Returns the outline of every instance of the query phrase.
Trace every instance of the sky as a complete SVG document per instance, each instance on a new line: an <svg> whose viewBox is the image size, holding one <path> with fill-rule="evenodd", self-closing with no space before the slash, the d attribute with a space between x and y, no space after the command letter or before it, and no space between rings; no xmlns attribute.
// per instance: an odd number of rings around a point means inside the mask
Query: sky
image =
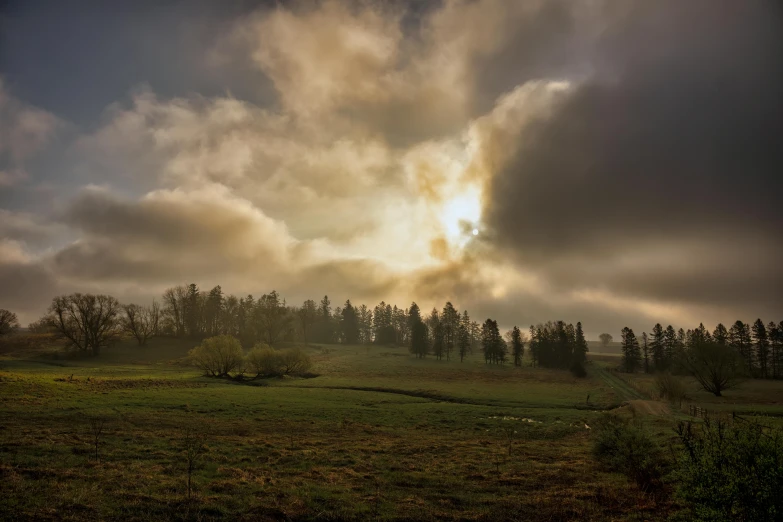
<svg viewBox="0 0 783 522"><path fill-rule="evenodd" d="M425 310L449 301L478 319L495 318L504 328L550 320L581 321L589 337L606 331L618 337L622 326L649 331L656 322L680 327L783 318L783 6L777 1L693 0L602 0L280 1L45 2L5 1L0 8L0 307L15 311L24 325L42 316L53 296L76 291L113 294L123 302L149 303L167 287L196 281L205 290L219 283L226 293L259 295L276 289L293 305L328 294L334 304L391 302L405 308L414 300Z"/></svg>

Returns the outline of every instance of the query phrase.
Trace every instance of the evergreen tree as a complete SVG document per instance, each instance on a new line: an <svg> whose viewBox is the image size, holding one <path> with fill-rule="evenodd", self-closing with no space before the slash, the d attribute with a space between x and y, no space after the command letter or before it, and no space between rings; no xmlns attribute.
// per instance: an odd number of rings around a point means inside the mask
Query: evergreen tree
<svg viewBox="0 0 783 522"><path fill-rule="evenodd" d="M706 329L702 322L693 332L691 338L691 343L697 343L710 342L712 339L710 332Z"/></svg>
<svg viewBox="0 0 783 522"><path fill-rule="evenodd" d="M251 347L256 343L257 339L255 332L254 318L255 308L255 302L253 296L249 294L246 298L239 299L239 306L237 322L238 324L237 328L240 342L245 347Z"/></svg>
<svg viewBox="0 0 783 522"><path fill-rule="evenodd" d="M589 350L587 342L585 338L581 322L577 322L575 333L575 347L573 356L574 362L576 362L583 365L586 361L586 355Z"/></svg>
<svg viewBox="0 0 783 522"><path fill-rule="evenodd" d="M431 347L431 351L437 360L441 360L444 353L444 340L443 329L440 317L437 309L433 308L430 315L427 320L427 325L429 329L429 336Z"/></svg>
<svg viewBox="0 0 783 522"><path fill-rule="evenodd" d="M342 310L341 327L343 338L343 342L346 344L358 344L360 339L360 332L359 321L355 309L351 304L350 300L346 300L345 304Z"/></svg>
<svg viewBox="0 0 783 522"><path fill-rule="evenodd" d="M223 319L222 315L224 303L223 293L219 284L208 293L205 304L204 310L205 334L209 336L214 336L219 335Z"/></svg>
<svg viewBox="0 0 783 522"><path fill-rule="evenodd" d="M677 332L676 354L674 360L681 360L684 356L687 343L687 335L683 328L680 328Z"/></svg>
<svg viewBox="0 0 783 522"><path fill-rule="evenodd" d="M531 324L529 331L530 332L529 337L529 351L531 355L532 363L534 367L539 365L540 344L541 334L541 329Z"/></svg>
<svg viewBox="0 0 783 522"><path fill-rule="evenodd" d="M729 345L737 351L745 362L748 374L752 375L754 364L752 345L752 339L750 329L750 325L744 323L738 319L730 328L728 337Z"/></svg>
<svg viewBox="0 0 783 522"><path fill-rule="evenodd" d="M393 344L397 341L397 333L394 327L394 314L392 306L382 301L375 308L373 312L373 325L375 340L376 344L386 345Z"/></svg>
<svg viewBox="0 0 783 522"><path fill-rule="evenodd" d="M656 371L661 371L667 368L668 365L665 356L665 344L664 339L665 337L663 328L661 324L657 323L652 330L649 349L651 353L653 365Z"/></svg>
<svg viewBox="0 0 783 522"><path fill-rule="evenodd" d="M460 321L462 327L464 327L467 337L467 346L460 346L460 359L462 363L467 355L472 353L473 348L476 343L476 338L473 323L470 318L467 310L464 310Z"/></svg>
<svg viewBox="0 0 783 522"><path fill-rule="evenodd" d="M644 369L645 373L650 373L649 355L650 349L648 345L649 341L648 335L645 331L642 334L642 348L644 364Z"/></svg>
<svg viewBox="0 0 783 522"><path fill-rule="evenodd" d="M729 337L728 331L725 326L720 322L716 327L713 332L713 339L717 344L722 345L728 345Z"/></svg>
<svg viewBox="0 0 783 522"><path fill-rule="evenodd" d="M460 362L463 362L465 357L471 350L471 342L470 338L469 327L464 322L460 322L458 329L458 346L460 358Z"/></svg>
<svg viewBox="0 0 783 522"><path fill-rule="evenodd" d="M627 373L635 372L641 364L641 356L639 344L632 329L625 327L621 332L622 367Z"/></svg>
<svg viewBox="0 0 783 522"><path fill-rule="evenodd" d="M342 343L344 338L342 327L342 309L339 305L333 309L332 316L330 320L330 332L332 332L332 341L336 343Z"/></svg>
<svg viewBox="0 0 783 522"><path fill-rule="evenodd" d="M441 314L441 322L444 350L447 360L450 360L450 355L457 343L457 332L460 321L460 317L459 313L454 307L451 302L447 302Z"/></svg>
<svg viewBox="0 0 783 522"><path fill-rule="evenodd" d="M768 333L771 345L771 355L772 375L775 380L783 377L783 321L780 322L777 326L774 322L770 322L768 326Z"/></svg>
<svg viewBox="0 0 783 522"><path fill-rule="evenodd" d="M505 362L506 347L499 330L497 322L491 319L487 319L482 326L482 350L484 353L485 362L499 364Z"/></svg>
<svg viewBox="0 0 783 522"><path fill-rule="evenodd" d="M515 325L512 330L511 338L512 352L515 366L521 366L524 353L524 344L521 333L520 329Z"/></svg>
<svg viewBox="0 0 783 522"><path fill-rule="evenodd" d="M668 325L664 334L664 355L667 367L671 368L675 363L678 343L677 334L672 325Z"/></svg>
<svg viewBox="0 0 783 522"><path fill-rule="evenodd" d="M334 337L331 302L326 294L318 304L318 318L313 325L313 337L317 342L326 343L334 343Z"/></svg>
<svg viewBox="0 0 783 522"><path fill-rule="evenodd" d="M290 314L284 300L282 300L277 292L274 290L268 294L264 294L256 303L256 316L258 321L259 331L263 337L264 341L271 346L273 346L284 337L288 331L293 318Z"/></svg>
<svg viewBox="0 0 783 522"><path fill-rule="evenodd" d="M185 318L185 323L188 335L193 338L199 338L202 334L202 317L201 294L199 288L194 282L188 286L185 298L185 308L184 312Z"/></svg>
<svg viewBox="0 0 783 522"><path fill-rule="evenodd" d="M360 329L360 343L365 344L372 344L372 311L363 303L358 309L357 316L358 314Z"/></svg>
<svg viewBox="0 0 783 522"><path fill-rule="evenodd" d="M756 356L756 360L758 361L760 373L762 378L768 378L768 371L770 344L766 328L762 320L759 317L752 326L753 339L755 344Z"/></svg>
<svg viewBox="0 0 783 522"><path fill-rule="evenodd" d="M417 304L413 302L410 307L408 313L408 320L411 333L410 350L418 358L425 358L427 351L427 328L422 319L420 314L420 310Z"/></svg>
<svg viewBox="0 0 783 522"><path fill-rule="evenodd" d="M297 310L296 314L300 322L304 343L306 347L308 343L308 335L311 326L316 320L318 312L314 301L310 299L304 301L302 307Z"/></svg>

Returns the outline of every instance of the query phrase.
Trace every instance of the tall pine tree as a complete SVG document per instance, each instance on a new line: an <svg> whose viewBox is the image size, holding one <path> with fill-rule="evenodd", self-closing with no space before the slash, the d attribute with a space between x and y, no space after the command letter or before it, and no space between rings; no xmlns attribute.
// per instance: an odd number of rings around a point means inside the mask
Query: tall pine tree
<svg viewBox="0 0 783 522"><path fill-rule="evenodd" d="M634 372L641 366L641 356L639 344L632 329L625 327L621 332L622 367L628 373Z"/></svg>

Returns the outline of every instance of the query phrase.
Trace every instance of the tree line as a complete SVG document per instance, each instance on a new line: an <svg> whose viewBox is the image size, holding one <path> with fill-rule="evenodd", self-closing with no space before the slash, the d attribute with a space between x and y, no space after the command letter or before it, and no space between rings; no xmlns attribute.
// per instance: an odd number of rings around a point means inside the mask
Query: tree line
<svg viewBox="0 0 783 522"><path fill-rule="evenodd" d="M434 308L426 315L414 301L407 309L383 301L371 308L364 304L354 305L350 300L333 308L328 295L317 301L308 298L299 306L290 306L275 290L256 298L252 295L241 297L224 294L219 284L206 292L193 283L171 287L149 305L122 304L113 296L76 293L54 297L44 317L29 326L30 330L52 332L70 348L95 355L122 336L130 336L143 346L151 337L162 336L200 340L221 335L236 337L245 349L263 343L272 347L281 342L368 344L408 346L412 354L419 358L432 356L439 360L463 359L479 349L487 364L504 364L508 361L520 367L528 344L533 366L565 368L584 364L587 347L581 324L574 325L559 321L531 326L529 339L517 326L501 335L497 321L490 318L481 323L471 319L468 310L459 311L450 301L441 309Z"/></svg>
<svg viewBox="0 0 783 522"><path fill-rule="evenodd" d="M122 336L130 336L143 346L151 337L164 336L200 340L221 335L232 335L247 349L261 342L272 347L281 342L368 344L408 346L412 354L420 358L432 356L439 360L463 359L479 349L487 364L504 364L508 361L520 367L528 343L534 364L549 367L568 367L575 362L583 363L587 348L580 322L575 326L560 321L530 327L530 342L517 326L501 335L497 321L489 318L481 324L471 318L467 310L460 311L449 301L440 309L434 308L426 315L414 301L407 309L383 301L371 308L364 304L354 305L350 300L333 308L328 295L317 301L308 298L299 306L290 306L275 290L256 298L252 295L241 297L224 294L220 285L204 292L196 283L171 287L149 305L122 304L113 296L76 293L54 297L44 317L29 326L30 330L52 332L70 348L95 355Z"/></svg>
<svg viewBox="0 0 783 522"><path fill-rule="evenodd" d="M471 318L467 310L459 312L449 301L440 312L436 307L424 318L416 302L406 309L382 301L372 308L364 304L356 306L349 299L341 306L333 307L327 295L317 302L311 299L305 300L301 306L290 306L275 290L260 297L225 295L219 285L205 292L195 284L176 286L166 289L159 300L154 300L150 305L122 304L113 296L76 293L54 297L44 317L28 326L31 331L50 332L74 350L94 355L123 336L130 336L143 346L152 337L162 336L200 340L221 335L232 335L246 348L262 343L272 346L284 342L398 345L407 346L420 358L429 355L448 360L457 356L462 360L477 347L482 346L484 328ZM486 350L488 362L499 363L505 362L500 344L496 342Z"/></svg>
<svg viewBox="0 0 783 522"><path fill-rule="evenodd" d="M741 378L783 379L783 320L779 323L770 322L766 325L760 318L751 324L738 320L728 328L719 323L711 333L702 323L694 329L675 331L671 324L665 328L659 323L653 327L650 334L643 332L640 341L629 327L623 328L621 335L622 368L628 372L644 371L648 373L668 371L693 374L705 388L719 396L721 391L735 385Z"/></svg>

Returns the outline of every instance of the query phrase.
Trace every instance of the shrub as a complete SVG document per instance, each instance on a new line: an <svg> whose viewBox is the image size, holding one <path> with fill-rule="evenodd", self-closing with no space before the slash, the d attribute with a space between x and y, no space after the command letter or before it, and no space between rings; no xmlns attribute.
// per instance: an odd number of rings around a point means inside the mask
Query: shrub
<svg viewBox="0 0 783 522"><path fill-rule="evenodd" d="M311 368L312 364L310 357L298 348L293 348L282 351L281 356L282 367L284 375L300 375L306 373Z"/></svg>
<svg viewBox="0 0 783 522"><path fill-rule="evenodd" d="M583 378L587 376L587 373L582 362L576 361L572 363L569 369L574 376L578 378Z"/></svg>
<svg viewBox="0 0 783 522"><path fill-rule="evenodd" d="M197 367L204 371L206 375L217 377L229 376L233 372L242 373L243 369L244 357L240 342L232 336L228 335L221 335L205 339L200 345L189 352L189 356L192 363Z"/></svg>
<svg viewBox="0 0 783 522"><path fill-rule="evenodd" d="M662 486L661 479L665 465L662 452L658 446L649 436L642 427L628 422L616 415L606 414L596 423L593 435L593 455L611 470L623 473L634 481L641 490L648 491L658 489Z"/></svg>
<svg viewBox="0 0 783 522"><path fill-rule="evenodd" d="M257 377L282 375L282 363L280 353L263 343L257 343L254 347L248 354L246 358L246 365L249 372Z"/></svg>
<svg viewBox="0 0 783 522"><path fill-rule="evenodd" d="M682 452L679 462L680 496L690 503L696 520L732 521L737 520L770 521L783 520L783 431L764 427L754 421L746 421L736 418L733 424L707 418L698 429L690 422L681 422L678 426L677 433L682 443Z"/></svg>
<svg viewBox="0 0 783 522"><path fill-rule="evenodd" d="M291 375L300 375L305 373L311 368L311 361L308 355L301 350L297 348L288 349L279 351L273 349L263 343L259 343L251 350L246 359L247 369L257 377Z"/></svg>
<svg viewBox="0 0 783 522"><path fill-rule="evenodd" d="M655 377L655 384L660 398L665 399L672 403L681 403L683 399L687 399L687 393L683 382L678 378L669 373L658 373Z"/></svg>

